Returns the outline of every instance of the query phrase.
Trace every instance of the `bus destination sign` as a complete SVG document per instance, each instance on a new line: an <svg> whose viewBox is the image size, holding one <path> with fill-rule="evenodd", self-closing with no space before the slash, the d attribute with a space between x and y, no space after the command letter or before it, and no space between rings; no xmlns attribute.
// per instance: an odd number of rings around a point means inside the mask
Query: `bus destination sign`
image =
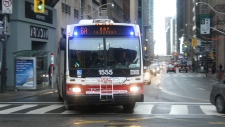
<svg viewBox="0 0 225 127"><path fill-rule="evenodd" d="M133 32L134 34L134 30L132 26L105 26L97 25L99 26L77 26L74 28L74 32L75 32L79 35L84 35L82 36L91 35L119 35L123 36L130 35L130 32Z"/></svg>

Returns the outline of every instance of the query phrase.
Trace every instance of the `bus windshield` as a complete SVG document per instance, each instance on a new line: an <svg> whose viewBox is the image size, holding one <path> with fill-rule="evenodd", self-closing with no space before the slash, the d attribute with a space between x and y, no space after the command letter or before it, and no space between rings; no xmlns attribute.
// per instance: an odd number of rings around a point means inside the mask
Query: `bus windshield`
<svg viewBox="0 0 225 127"><path fill-rule="evenodd" d="M140 58L141 60L140 51L140 43L138 37L108 37L106 36L105 38L99 37L89 37L81 38L83 37L77 38L77 37L70 40L69 41L69 48L68 52L69 68L85 69L102 68L109 68L113 69L118 68L140 68Z"/></svg>

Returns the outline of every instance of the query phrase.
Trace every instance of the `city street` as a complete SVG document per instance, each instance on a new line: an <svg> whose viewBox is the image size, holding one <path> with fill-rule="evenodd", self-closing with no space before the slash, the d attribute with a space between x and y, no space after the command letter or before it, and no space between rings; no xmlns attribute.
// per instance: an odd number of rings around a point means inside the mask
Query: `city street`
<svg viewBox="0 0 225 127"><path fill-rule="evenodd" d="M213 81L203 78L202 74L190 73L166 73L165 71L161 71L161 73L151 77L152 79L151 85L145 85L145 101L141 103L136 103L136 106L133 112L125 112L121 106L107 106L101 105L97 106L95 105L76 107L70 111L65 111L63 103L58 98L57 92L15 100L7 102L0 102L0 117L1 126L31 126L35 127L44 126L56 126L60 127L64 126L71 127L73 126L88 127L149 127L172 126L179 127L184 125L193 127L202 126L212 127L217 126L224 126L225 124L224 120L225 114L217 114L215 107L209 103L209 95Z"/></svg>
<svg viewBox="0 0 225 127"><path fill-rule="evenodd" d="M156 0L1 0L0 53L0 127L225 127L225 25L225 0L166 0L162 1Z"/></svg>

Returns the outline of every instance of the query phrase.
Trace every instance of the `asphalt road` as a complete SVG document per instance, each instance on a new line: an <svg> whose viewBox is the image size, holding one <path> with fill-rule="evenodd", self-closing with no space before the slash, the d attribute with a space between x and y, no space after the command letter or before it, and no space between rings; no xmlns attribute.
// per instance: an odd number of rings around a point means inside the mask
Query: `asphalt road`
<svg viewBox="0 0 225 127"><path fill-rule="evenodd" d="M57 93L48 94L44 95L31 97L17 100L13 103L0 103L0 120L1 126L14 127L79 127L163 127L197 127L201 126L208 127L225 127L224 117L225 119L225 114L218 114L216 111L214 106L209 103L209 96L212 83L199 75L191 73L169 73L161 72L160 74L152 77L152 81L150 85L145 85L145 99L143 103L137 103L134 111L127 112L123 110L122 106L96 106L92 105L88 106L76 107L71 111L66 111L62 102L58 98Z"/></svg>
<svg viewBox="0 0 225 127"><path fill-rule="evenodd" d="M209 97L212 85L212 82L202 77L202 75L194 73L180 73L176 72L176 73L171 72L167 73L165 71L161 71L161 73L156 76L152 76L152 81L150 85L146 85L145 88L145 102L190 102L205 103L209 103Z"/></svg>

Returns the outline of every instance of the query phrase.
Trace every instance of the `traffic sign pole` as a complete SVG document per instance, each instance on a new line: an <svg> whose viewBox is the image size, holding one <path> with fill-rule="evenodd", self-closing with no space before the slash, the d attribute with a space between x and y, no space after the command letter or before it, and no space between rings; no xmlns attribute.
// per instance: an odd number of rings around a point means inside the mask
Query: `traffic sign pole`
<svg viewBox="0 0 225 127"><path fill-rule="evenodd" d="M52 86L52 90L53 88L53 83L54 85L53 81L53 77L54 65L54 55L55 54L51 53L51 71L52 69L51 73L52 71L51 78L52 82L51 80L52 85L51 83Z"/></svg>
<svg viewBox="0 0 225 127"><path fill-rule="evenodd" d="M8 15L4 14L4 22L3 20L4 24L3 31L2 35L3 33L2 37L3 36L1 40L2 40L2 57L1 72L1 91L0 91L1 93L5 92L6 84L6 50L7 34L7 25L8 21L7 16Z"/></svg>

